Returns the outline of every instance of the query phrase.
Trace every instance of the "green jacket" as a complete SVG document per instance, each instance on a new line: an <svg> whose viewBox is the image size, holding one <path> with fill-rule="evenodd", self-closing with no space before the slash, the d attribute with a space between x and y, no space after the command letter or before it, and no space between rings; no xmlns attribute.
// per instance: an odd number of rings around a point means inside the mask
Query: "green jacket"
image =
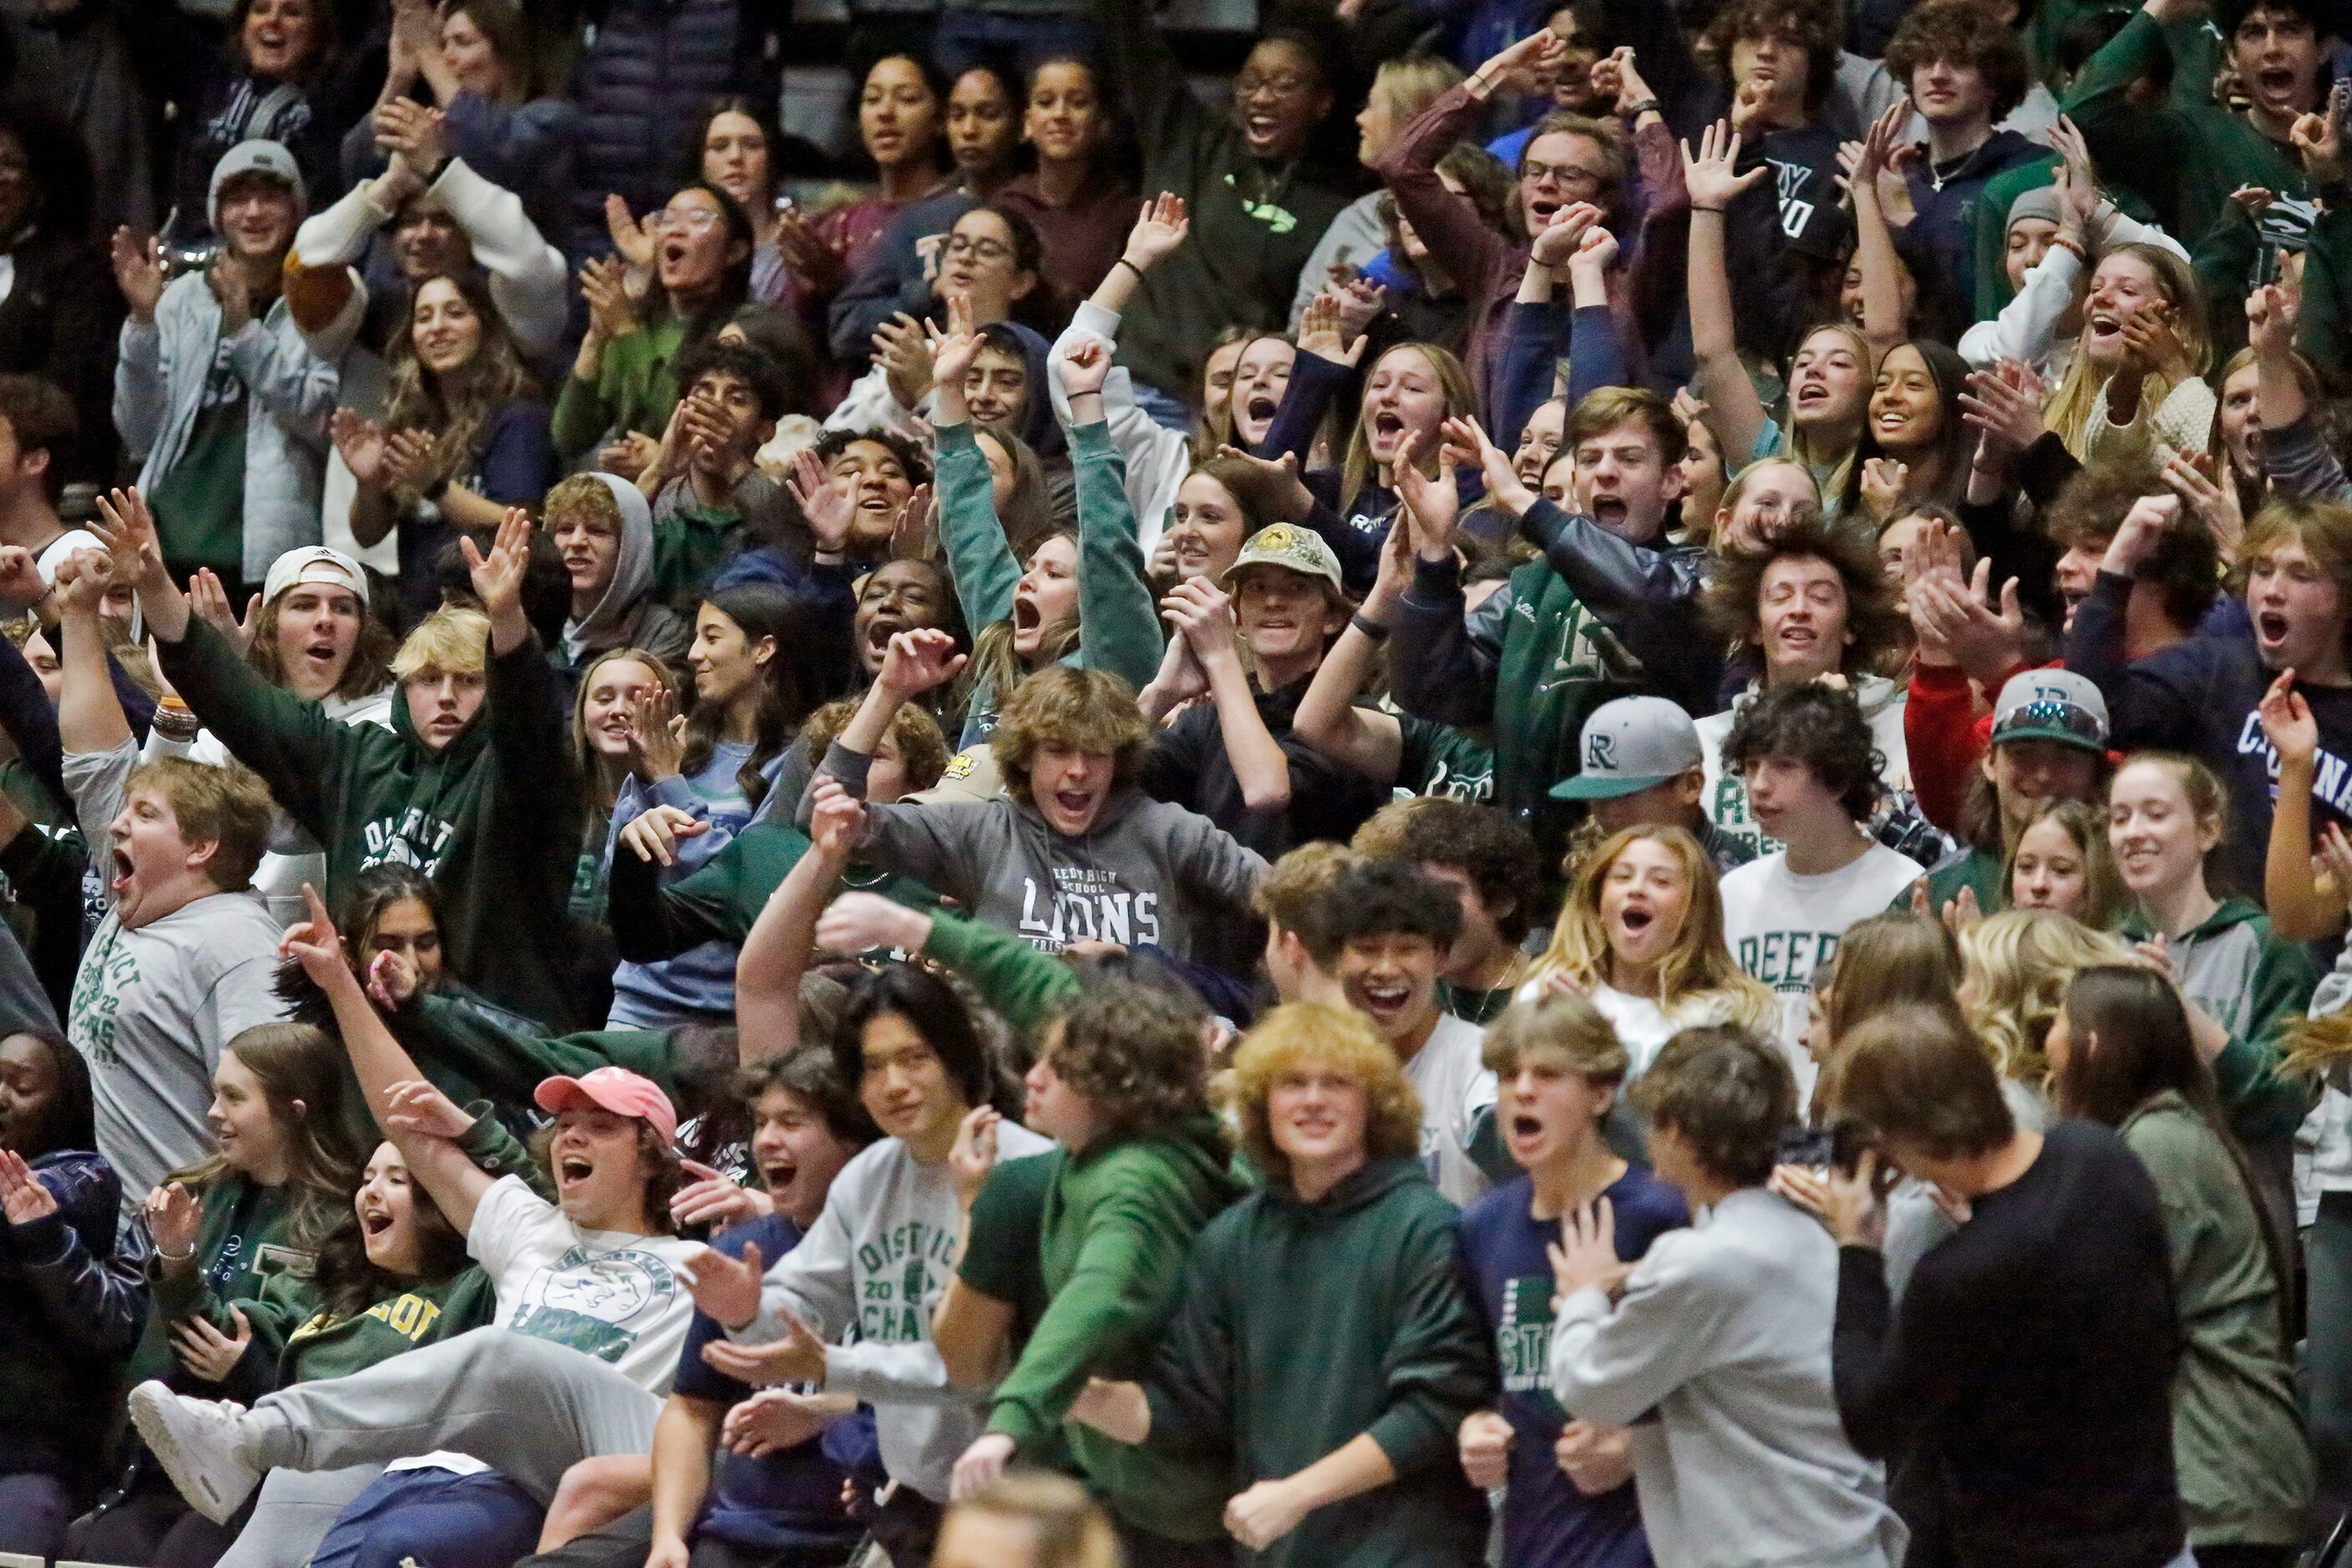
<svg viewBox="0 0 2352 1568"><path fill-rule="evenodd" d="M1494 711L1495 803L1520 816L1536 834L1548 874L1559 865L1572 821L1573 805L1549 797L1551 784L1581 772L1580 739L1583 721L1604 701L1640 690L1637 668L1623 667L1622 648L1559 573L1540 557L1516 568L1509 580L1513 609L1505 626L1496 673Z"/></svg>
<svg viewBox="0 0 2352 1568"><path fill-rule="evenodd" d="M2249 1144L2289 1139L2317 1100L2317 1083L2279 1074L2284 1036L2296 1021L2305 1016L2320 977L2305 945L2276 938L2262 908L2246 898L2233 897L2223 901L2205 921L2168 943L2172 962L2182 978L2182 991L2230 1030L2231 1041L2211 1065L2216 1085L2235 1135ZM2135 941L2152 933L2144 922L2127 922L2123 934Z"/></svg>
<svg viewBox="0 0 2352 1568"><path fill-rule="evenodd" d="M149 1379L163 1379L174 1388L206 1397L221 1397L224 1386L200 1382L185 1372L172 1346L170 1331L174 1321L199 1311L211 1300L255 1300L275 1280L283 1298L299 1301L310 1290L316 1253L294 1241L285 1187L264 1187L232 1171L194 1190L202 1202L201 1228L194 1250L199 1265L192 1279L174 1284L167 1279L160 1258L151 1256L146 1266L152 1309L128 1367L126 1387ZM267 1316L254 1321L255 1341L244 1362L275 1368L293 1323Z"/></svg>
<svg viewBox="0 0 2352 1568"><path fill-rule="evenodd" d="M197 617L179 643L158 643L163 672L195 712L236 756L260 774L277 803L325 848L331 900L360 870L392 860L430 875L443 894L442 937L452 971L496 1005L560 1027L576 1021L565 977L577 959L567 908L581 837L583 801L553 675L535 637L489 662L484 707L469 725L437 752L416 737L404 700L393 702L394 728L346 724L259 678L219 633Z"/></svg>
<svg viewBox="0 0 2352 1568"><path fill-rule="evenodd" d="M625 1029L587 1031L550 1037L524 1033L457 999L428 994L387 1016L386 1023L430 1082L462 1106L485 1101L489 1107L509 1110L530 1106L538 1083L551 1076L577 1076L611 1064L625 1067L651 1079L677 1103L685 1103L671 1031Z"/></svg>
<svg viewBox="0 0 2352 1568"><path fill-rule="evenodd" d="M2314 191L2294 149L2264 136L2245 115L2215 106L2209 96L2218 42L2202 21L2168 26L2137 10L2122 29L2084 64L2063 105L2081 130L2101 173L2145 198L2173 237L2192 247L2215 226L2232 190L2250 185L2266 187L2284 199L2264 212L2261 225L2268 243L2299 249L2314 216ZM2135 110L2126 100L2125 90L2135 79L2168 66L2174 69L2171 102L2160 110Z"/></svg>
<svg viewBox="0 0 2352 1568"><path fill-rule="evenodd" d="M1286 1184L1263 1187L1234 1203L1202 1230L1186 1270L1183 1300L1160 1340L1160 1352L1147 1382L1153 1447L1230 1462L1230 1490L1295 1474L1362 1434L1372 1436L1397 1473L1391 1484L1310 1514L1297 1530L1254 1560L1262 1568L1457 1568L1481 1560L1487 1532L1486 1511L1458 1465L1455 1431L1468 1413L1489 1405L1498 1391L1492 1340L1484 1330L1459 1257L1455 1208L1437 1193L1414 1155L1371 1161L1316 1203L1303 1203Z"/></svg>
<svg viewBox="0 0 2352 1568"><path fill-rule="evenodd" d="M932 930L922 949L922 955L948 967L971 983L986 1004L1017 1031L1033 1035L1076 1000L1081 982L1066 963L1002 929L940 909L932 910Z"/></svg>
<svg viewBox="0 0 2352 1568"><path fill-rule="evenodd" d="M2297 347L2329 380L2339 382L2345 371L2352 370L2352 348L2347 348L2347 336L2352 333L2352 202L2331 205L2312 229L2305 252Z"/></svg>
<svg viewBox="0 0 2352 1568"><path fill-rule="evenodd" d="M987 1430L1011 1435L1025 1454L1049 1443L1089 1375L1120 1378L1139 1375L1180 1298L1186 1259L1203 1226L1242 1193L1217 1118L1203 1113L1160 1136L1124 1139L1062 1159L1045 1195L1040 1238L1044 1282L1052 1300L1013 1368L994 1392ZM1221 1464L1179 1461L1156 1446L1136 1448L1114 1442L1089 1427L1072 1426L1061 1430L1077 1464L1121 1517L1153 1534L1196 1542L1222 1539L1226 1478Z"/></svg>
<svg viewBox="0 0 2352 1568"><path fill-rule="evenodd" d="M687 877L664 884L658 868L623 850L612 855L611 898L608 913L619 957L635 963L656 963L712 940L740 947L770 898L811 846L807 836L788 822L770 817L748 824L723 848ZM863 869L854 863L843 884L847 889L876 892L914 908L928 909L937 905L939 896L916 879Z"/></svg>
<svg viewBox="0 0 2352 1568"><path fill-rule="evenodd" d="M1149 586L1131 503L1125 493L1125 460L1109 438L1108 424L1098 422L1067 429L1080 526L1078 647L1064 661L1119 674L1139 690L1156 674L1163 646L1158 613ZM959 603L972 634L1012 617L1023 565L1013 553L995 511L991 473L969 424L940 426L936 433L935 472L941 532ZM1009 692L974 689L960 745L975 744L993 730L996 710Z"/></svg>
<svg viewBox="0 0 2352 1568"><path fill-rule="evenodd" d="M684 344L687 321L664 310L656 321L605 345L601 357L598 378L592 384L568 374L552 414L551 433L556 448L567 461L578 461L611 433L635 431L659 437L679 397L670 366Z"/></svg>
<svg viewBox="0 0 2352 1568"><path fill-rule="evenodd" d="M2161 1204L2184 1344L2173 1394L2174 1454L2191 1545L2291 1545L2300 1542L2314 1488L2313 1458L2305 1438L2283 1312L2282 1282L2265 1241L2260 1206L2227 1148L2200 1114L2175 1091L2165 1091L2140 1107L2119 1128L2123 1139L2150 1172Z"/></svg>
<svg viewBox="0 0 2352 1568"><path fill-rule="evenodd" d="M1980 911L1989 915L2008 908L2007 890L2002 879L2002 857L1971 845L1961 858L1931 870L1927 879L1930 912L1939 917L1946 904L1958 897L1964 888L1974 890ZM1907 888L1889 907L1896 912L1909 912L1911 895Z"/></svg>

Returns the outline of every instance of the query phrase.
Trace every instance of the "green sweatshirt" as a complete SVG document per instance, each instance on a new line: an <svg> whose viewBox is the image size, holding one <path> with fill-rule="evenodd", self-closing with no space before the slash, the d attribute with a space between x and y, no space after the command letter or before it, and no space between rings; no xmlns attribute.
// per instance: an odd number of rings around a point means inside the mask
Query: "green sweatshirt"
<svg viewBox="0 0 2352 1568"><path fill-rule="evenodd" d="M1515 568L1509 580L1513 605L1505 627L1496 674L1494 709L1496 805L1525 816L1544 853L1547 876L1558 866L1572 824L1572 805L1549 796L1552 784L1580 772L1582 723L1601 703L1631 691L1631 672L1613 668L1609 649L1617 645L1558 571L1540 557Z"/></svg>
<svg viewBox="0 0 2352 1568"><path fill-rule="evenodd" d="M625 1029L588 1031L551 1037L529 1035L504 1025L461 1001L427 994L387 1017L387 1024L430 1082L458 1103L509 1107L530 1106L536 1085L550 1076L578 1076L608 1065L623 1066L651 1079L677 1102L682 1100L673 1037L669 1031Z"/></svg>
<svg viewBox="0 0 2352 1568"><path fill-rule="evenodd" d="M567 910L585 805L552 673L535 637L488 663L487 697L475 720L437 752L416 737L404 700L393 701L394 728L347 724L259 678L219 633L196 617L179 643L157 643L164 673L195 712L236 756L260 774L277 803L325 848L331 901L361 870L390 860L416 867L433 879L443 895L441 933L451 971L500 1007L562 1027L576 1021L564 977L578 960Z"/></svg>
<svg viewBox="0 0 2352 1568"><path fill-rule="evenodd" d="M1125 460L1109 438L1108 424L1099 422L1067 429L1080 524L1079 647L1065 662L1119 674L1139 690L1155 676L1164 645L1125 484ZM1023 566L1013 553L995 510L990 469L968 423L940 426L936 432L935 472L941 533L960 605L972 634L1012 617ZM1009 693L976 689L971 694L961 745L976 744L993 729L997 707Z"/></svg>
<svg viewBox="0 0 2352 1568"><path fill-rule="evenodd" d="M613 855L609 921L621 958L640 963L657 962L713 940L740 947L770 898L810 847L808 837L786 821L765 819L751 823L700 868L676 882L662 883L659 869L629 852ZM915 909L930 909L938 903L938 895L917 879L873 870L854 861L842 879L845 889L876 892Z"/></svg>
<svg viewBox="0 0 2352 1568"><path fill-rule="evenodd" d="M2320 977L2305 945L2276 938L2262 908L2242 896L2226 899L2205 921L2168 943L2171 961L2181 976L2181 989L2230 1031L2231 1041L2210 1066L2233 1132L2249 1146L2290 1139L2318 1099L2316 1083L2279 1074L2285 1033L2305 1015ZM2123 932L2136 941L2153 934L2146 923L2134 920Z"/></svg>
<svg viewBox="0 0 2352 1568"><path fill-rule="evenodd" d="M2281 196L2262 216L2263 237L2269 244L2296 250L2315 215L2314 192L2295 150L2262 133L2246 115L2212 105L2209 97L2217 42L2202 21L2168 26L2137 10L2120 31L2085 63L2063 105L2079 127L2102 174L2134 190L2148 203L2170 235L2192 247L2213 227L2232 191L2248 185L2268 188ZM2174 70L2171 102L2160 110L2136 110L2126 101L2125 90L2133 80L2169 63Z"/></svg>
<svg viewBox="0 0 2352 1568"><path fill-rule="evenodd" d="M2305 258L2297 347L2323 374L2323 378L2338 377L2352 365L2352 346L2347 346L2347 334L2352 334L2352 201L2332 203L2311 231Z"/></svg>
<svg viewBox="0 0 2352 1568"><path fill-rule="evenodd" d="M648 325L605 344L601 356L598 378L592 384L568 374L552 415L551 436L559 453L573 463L590 453L610 432L637 432L656 437L663 434L679 396L670 367L684 343L687 321L666 310Z"/></svg>
<svg viewBox="0 0 2352 1568"><path fill-rule="evenodd" d="M1076 1000L1081 982L1066 963L1001 928L934 908L931 931L921 954L952 970L973 985L986 1004L1017 1031L1033 1035Z"/></svg>
<svg viewBox="0 0 2352 1568"><path fill-rule="evenodd" d="M1040 1239L1044 1281L1052 1300L1013 1367L995 1390L987 1430L1011 1435L1025 1454L1049 1442L1089 1375L1125 1378L1139 1375L1181 1296L1184 1263L1203 1226L1241 1194L1219 1121L1205 1112L1160 1136L1127 1139L1062 1159L1045 1195ZM1156 1446L1130 1447L1074 1425L1061 1430L1079 1467L1123 1519L1159 1536L1194 1542L1221 1540L1227 1478L1219 1463L1180 1459Z"/></svg>
<svg viewBox="0 0 2352 1568"><path fill-rule="evenodd" d="M283 1278L282 1289L297 1297L310 1290L316 1254L293 1242L285 1186L265 1187L233 1171L194 1190L202 1204L201 1228L194 1248L199 1266L191 1279L174 1283L166 1277L160 1258L149 1258L147 1274L153 1307L128 1367L126 1386L160 1377L176 1388L210 1398L221 1395L221 1386L197 1381L185 1372L173 1348L170 1331L174 1320L199 1310L207 1300L257 1300L270 1281ZM273 1320L254 1321L255 1342L245 1360L265 1367L275 1367L290 1324Z"/></svg>
<svg viewBox="0 0 2352 1568"><path fill-rule="evenodd" d="M1438 1194L1412 1153L1371 1161L1312 1205L1284 1185L1267 1185L1236 1201L1202 1230L1187 1268L1183 1300L1166 1330L1145 1388L1151 1406L1151 1447L1230 1462L1230 1491L1294 1474L1363 1434L1372 1436L1397 1473L1391 1484L1309 1514L1297 1529L1252 1561L1261 1568L1454 1568L1482 1560L1487 1516L1457 1462L1456 1430L1468 1413L1489 1405L1498 1391L1492 1342L1470 1297L1458 1251L1455 1208Z"/></svg>

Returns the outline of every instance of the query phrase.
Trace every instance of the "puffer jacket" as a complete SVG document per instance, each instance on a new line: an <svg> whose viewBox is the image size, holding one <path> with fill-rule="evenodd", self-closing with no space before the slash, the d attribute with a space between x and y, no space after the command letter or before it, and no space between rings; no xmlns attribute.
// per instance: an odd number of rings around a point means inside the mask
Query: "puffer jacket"
<svg viewBox="0 0 2352 1568"><path fill-rule="evenodd" d="M746 0L614 0L580 60L572 97L578 110L573 216L576 236L595 251L609 248L604 206L606 193L619 193L638 216L658 208L678 186L677 155L708 100L725 94L773 97L779 89L776 69L769 63L761 10Z"/></svg>

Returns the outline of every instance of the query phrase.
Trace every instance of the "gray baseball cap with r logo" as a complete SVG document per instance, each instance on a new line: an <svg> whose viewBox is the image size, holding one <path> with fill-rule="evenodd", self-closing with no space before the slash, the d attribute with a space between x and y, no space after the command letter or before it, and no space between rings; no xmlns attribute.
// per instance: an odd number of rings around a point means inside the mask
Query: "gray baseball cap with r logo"
<svg viewBox="0 0 2352 1568"><path fill-rule="evenodd" d="M1549 792L1552 798L1567 800L1615 799L1648 788L1703 765L1703 748L1693 719L1679 705L1657 696L1637 696L1613 700L1598 708L1584 723L1580 741L1578 774L1559 783Z"/></svg>

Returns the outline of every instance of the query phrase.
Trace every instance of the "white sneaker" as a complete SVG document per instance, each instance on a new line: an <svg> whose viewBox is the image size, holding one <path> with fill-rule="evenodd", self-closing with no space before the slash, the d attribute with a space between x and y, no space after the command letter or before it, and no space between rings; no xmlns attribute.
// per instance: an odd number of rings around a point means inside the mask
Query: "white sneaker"
<svg viewBox="0 0 2352 1568"><path fill-rule="evenodd" d="M189 1505L215 1524L228 1521L259 1484L263 1473L239 1454L246 1408L233 1402L200 1400L174 1394L162 1382L150 1380L135 1387L129 1395L129 1412L136 1428Z"/></svg>

